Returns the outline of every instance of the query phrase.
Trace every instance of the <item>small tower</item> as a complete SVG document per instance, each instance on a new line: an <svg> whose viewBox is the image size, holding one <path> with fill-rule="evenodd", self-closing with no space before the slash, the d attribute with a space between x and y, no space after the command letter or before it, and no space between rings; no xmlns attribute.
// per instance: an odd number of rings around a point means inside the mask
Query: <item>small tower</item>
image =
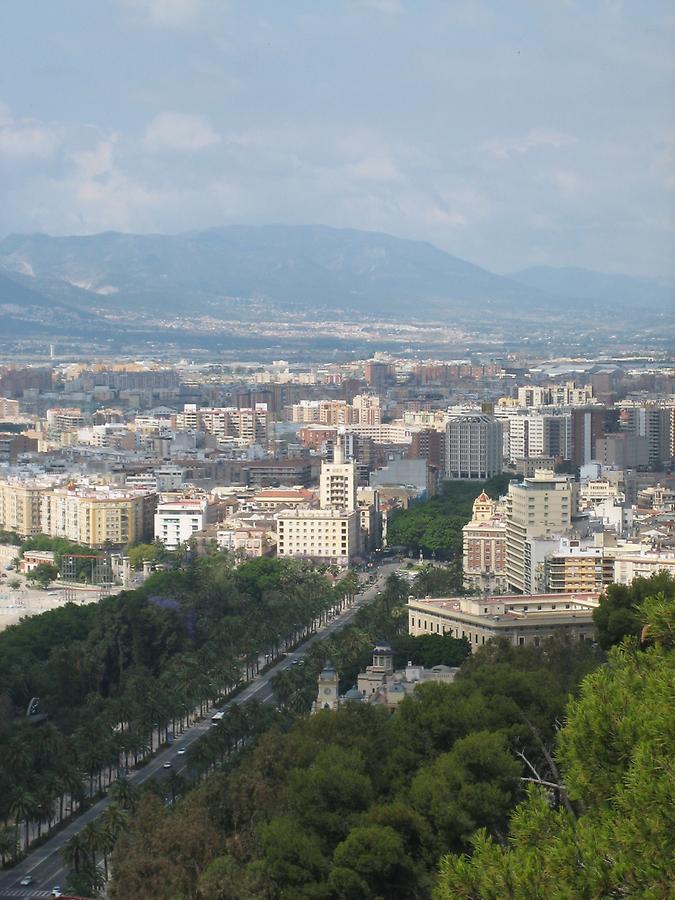
<svg viewBox="0 0 675 900"><path fill-rule="evenodd" d="M368 667L368 671L375 673L380 673L385 676L393 674L394 668L393 664L394 652L389 643L385 641L381 641L376 644L373 650L373 663L371 667Z"/></svg>
<svg viewBox="0 0 675 900"><path fill-rule="evenodd" d="M312 710L313 714L325 709L337 710L339 703L339 695L338 690L339 684L338 673L330 661L327 661L318 678L318 687L317 698L314 703Z"/></svg>
<svg viewBox="0 0 675 900"><path fill-rule="evenodd" d="M476 499L473 504L473 521L478 522L489 521L495 515L496 507L496 502L493 500L483 491Z"/></svg>

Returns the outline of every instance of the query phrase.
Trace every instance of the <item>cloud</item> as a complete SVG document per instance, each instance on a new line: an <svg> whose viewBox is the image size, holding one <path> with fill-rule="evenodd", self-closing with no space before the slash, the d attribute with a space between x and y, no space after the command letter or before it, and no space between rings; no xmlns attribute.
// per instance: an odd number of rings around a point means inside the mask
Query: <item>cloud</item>
<svg viewBox="0 0 675 900"><path fill-rule="evenodd" d="M27 118L18 119L12 116L8 107L0 102L0 157L11 158L15 160L30 159L46 159L53 155L61 143L61 136L58 129Z"/></svg>
<svg viewBox="0 0 675 900"><path fill-rule="evenodd" d="M202 7L202 0L121 0L122 5L136 15L145 23L149 25L164 28L180 28L193 22L201 11Z"/></svg>
<svg viewBox="0 0 675 900"><path fill-rule="evenodd" d="M346 172L348 176L369 181L380 182L397 182L402 179L402 175L399 169L392 160L385 158L367 158L346 167Z"/></svg>
<svg viewBox="0 0 675 900"><path fill-rule="evenodd" d="M219 143L220 138L206 118L202 116L173 112L163 112L154 117L147 127L143 139L143 146L151 152L176 151L197 151L209 148Z"/></svg>
<svg viewBox="0 0 675 900"><path fill-rule="evenodd" d="M401 13L403 10L402 0L365 0L365 5L374 9L380 12L388 15Z"/></svg>
<svg viewBox="0 0 675 900"><path fill-rule="evenodd" d="M482 147L483 151L499 159L506 159L515 154L524 154L533 150L549 148L558 149L576 143L576 138L562 132L544 128L534 128L523 136L491 139L483 142Z"/></svg>

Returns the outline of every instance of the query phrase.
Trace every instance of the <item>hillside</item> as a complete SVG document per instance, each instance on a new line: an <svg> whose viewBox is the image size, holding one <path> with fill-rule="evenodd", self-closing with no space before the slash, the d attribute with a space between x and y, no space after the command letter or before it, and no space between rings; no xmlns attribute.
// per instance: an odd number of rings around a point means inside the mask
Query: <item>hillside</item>
<svg viewBox="0 0 675 900"><path fill-rule="evenodd" d="M0 269L11 278L53 300L89 310L171 315L206 314L221 319L258 319L260 315L295 314L309 318L383 316L441 320L451 317L459 322L478 323L488 318L501 320L550 317L560 300L541 288L495 274L449 254L428 243L400 239L385 234L315 226L232 226L174 235L138 235L109 232L83 237L51 237L43 234L9 236L0 242ZM566 292L569 307L588 309L588 296ZM655 290L651 306L662 304L662 294Z"/></svg>
<svg viewBox="0 0 675 900"><path fill-rule="evenodd" d="M665 279L631 277L622 275L603 273L581 268L569 267L558 268L542 266L525 269L510 275L513 280L533 289L547 292L567 299L586 300L594 305L612 307L669 311L675 304L675 284Z"/></svg>

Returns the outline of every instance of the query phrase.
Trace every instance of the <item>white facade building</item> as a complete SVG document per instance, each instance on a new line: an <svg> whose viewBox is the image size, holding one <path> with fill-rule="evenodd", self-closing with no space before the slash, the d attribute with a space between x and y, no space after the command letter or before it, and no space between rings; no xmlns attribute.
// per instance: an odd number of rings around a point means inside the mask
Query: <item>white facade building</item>
<svg viewBox="0 0 675 900"><path fill-rule="evenodd" d="M154 519L154 539L160 541L169 549L175 549L180 545L188 541L197 532L202 530L208 522L208 500L204 499L183 499L158 504Z"/></svg>

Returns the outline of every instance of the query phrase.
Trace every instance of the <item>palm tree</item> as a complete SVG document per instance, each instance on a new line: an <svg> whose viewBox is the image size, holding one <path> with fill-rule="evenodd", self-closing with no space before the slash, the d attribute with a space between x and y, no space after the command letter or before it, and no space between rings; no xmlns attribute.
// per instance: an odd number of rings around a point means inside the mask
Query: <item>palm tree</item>
<svg viewBox="0 0 675 900"><path fill-rule="evenodd" d="M121 777L111 787L109 794L113 802L117 803L122 810L134 812L138 797L138 791L126 777Z"/></svg>
<svg viewBox="0 0 675 900"><path fill-rule="evenodd" d="M87 824L80 833L85 846L88 851L90 864L92 869L96 869L96 855L100 848L102 831L95 820Z"/></svg>
<svg viewBox="0 0 675 900"><path fill-rule="evenodd" d="M16 828L18 832L21 821L25 822L25 848L28 848L30 840L29 835L30 823L38 813L37 806L35 799L30 793L23 788L19 788L14 795L11 806L11 811L15 817Z"/></svg>
<svg viewBox="0 0 675 900"><path fill-rule="evenodd" d="M116 803L110 803L104 812L101 820L104 827L111 837L113 842L116 841L121 831L127 827L129 819L129 812Z"/></svg>
<svg viewBox="0 0 675 900"><path fill-rule="evenodd" d="M81 833L76 833L62 849L61 854L65 866L79 874L88 860L88 845Z"/></svg>
<svg viewBox="0 0 675 900"><path fill-rule="evenodd" d="M13 859L16 857L18 848L17 843L16 829L9 827L5 827L0 832L0 865L4 867L5 863L8 859Z"/></svg>

